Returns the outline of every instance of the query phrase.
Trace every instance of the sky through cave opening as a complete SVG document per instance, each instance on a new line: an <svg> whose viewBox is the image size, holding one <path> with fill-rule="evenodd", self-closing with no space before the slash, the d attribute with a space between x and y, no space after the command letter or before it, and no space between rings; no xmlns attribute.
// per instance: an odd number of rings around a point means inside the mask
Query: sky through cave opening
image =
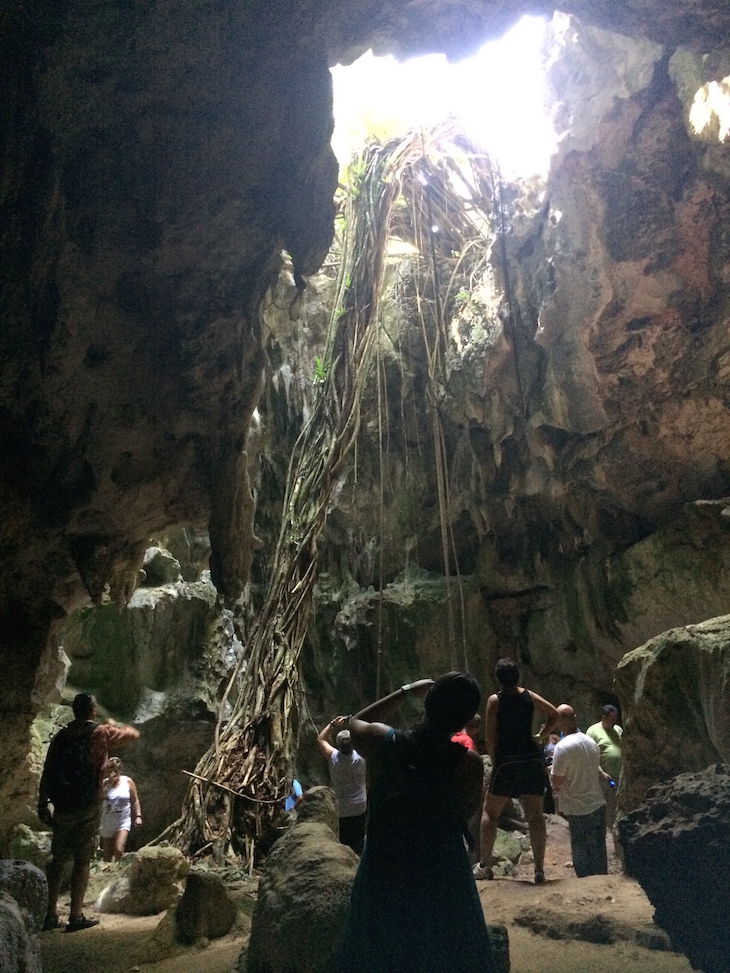
<svg viewBox="0 0 730 973"><path fill-rule="evenodd" d="M444 55L434 54L399 62L393 57L375 57L371 50L349 66L333 67L335 129L332 144L342 171L369 137L383 141L421 127L428 127L450 116L456 117L474 142L483 147L507 179L546 176L558 139L552 124L544 63L545 40L548 23L540 17L523 17L502 39L484 44L474 57L450 64Z"/></svg>

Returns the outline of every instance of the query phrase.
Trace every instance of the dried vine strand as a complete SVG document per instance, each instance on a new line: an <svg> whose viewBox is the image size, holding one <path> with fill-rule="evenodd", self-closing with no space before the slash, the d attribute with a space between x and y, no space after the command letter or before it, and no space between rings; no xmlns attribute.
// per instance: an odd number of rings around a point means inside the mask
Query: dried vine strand
<svg viewBox="0 0 730 973"><path fill-rule="evenodd" d="M232 851L242 854L252 869L257 842L290 788L294 727L300 703L299 657L310 615L317 562L317 541L323 529L335 485L359 432L361 393L369 367L381 290L391 211L401 192L402 173L422 154L421 142L410 136L381 146L369 145L363 157L361 177L347 199L347 235L352 241L344 246L338 293L328 331L322 378L310 417L291 452L282 512L282 522L265 601L247 641L244 659L230 680L225 697L231 707L220 709L214 743L199 761L179 818L156 841L171 840L192 857L212 848L219 857ZM221 788L255 795L257 804L230 798Z"/></svg>

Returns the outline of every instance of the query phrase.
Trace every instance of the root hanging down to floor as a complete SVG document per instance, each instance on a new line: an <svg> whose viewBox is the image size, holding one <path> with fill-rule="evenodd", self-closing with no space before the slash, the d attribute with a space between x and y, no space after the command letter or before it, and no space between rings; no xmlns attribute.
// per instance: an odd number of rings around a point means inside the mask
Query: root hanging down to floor
<svg viewBox="0 0 730 973"><path fill-rule="evenodd" d="M449 246L463 249L467 240L480 234L473 215L482 213L473 200L485 188L477 184L472 197L447 187L447 179L433 180L428 215L422 203L429 169L428 156L448 134L441 128L366 147L344 202L345 223L337 295L330 320L325 353L317 363L316 396L311 415L298 438L290 458L280 530L264 604L251 631L220 708L214 742L195 767L180 818L155 840L169 840L190 856L239 854L251 869L259 840L273 827L291 789L293 750L300 700L299 656L306 636L317 572L317 542L323 530L336 483L358 434L362 391L369 373L377 331L388 240L391 235L394 209L408 187L420 186L421 212L433 221L435 212L449 235Z"/></svg>

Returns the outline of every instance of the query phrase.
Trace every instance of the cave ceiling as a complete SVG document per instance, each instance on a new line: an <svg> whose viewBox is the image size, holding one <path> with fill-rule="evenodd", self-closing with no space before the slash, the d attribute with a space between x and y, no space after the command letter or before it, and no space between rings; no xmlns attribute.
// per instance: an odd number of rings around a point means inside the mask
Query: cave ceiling
<svg viewBox="0 0 730 973"><path fill-rule="evenodd" d="M255 541L245 445L250 419L261 394L265 359L258 329L258 302L276 276L281 248L290 251L299 280L317 270L331 242L337 166L329 146L332 124L330 64L350 61L367 49L404 56L441 50L454 60L503 33L524 14L552 15L551 3L409 0L264 2L125 0L18 3L5 3L0 16L2 75L2 332L0 336L0 425L3 431L0 615L0 650L8 668L3 704L10 713L27 713L43 695L35 678L53 626L89 598L127 599L149 537L175 524L209 525L213 550L211 564L218 587L231 601L239 595ZM730 458L722 384L730 367L723 341L728 165L721 145L690 195L678 200L697 155L676 124L641 125L643 138L682 142L679 161L648 180L659 199L659 183L675 180L664 209L650 210L636 159L611 182L611 159L641 112L650 112L647 100L624 106L601 156L601 201L582 188L581 156L568 160L560 190L577 207L619 200L606 224L607 246L623 269L622 327L600 330L598 312L583 331L574 311L562 315L573 328L559 337L556 307L543 315L540 336L560 380L595 372L604 377L602 402L545 404L542 436L558 438L565 408L581 412L568 423L589 436L579 447L593 468L585 486L614 493L619 508L622 478L630 481L632 517L655 518L665 489L673 502L724 489ZM728 50L730 7L725 0L628 0L622 3L573 0L560 8L590 25L698 56ZM665 354L666 380L686 383L688 404L702 394L703 368L714 382L704 414L679 401L659 416L647 385L644 427L607 439L600 434L608 413L618 414L642 382L623 383L620 373L630 352L636 376ZM666 485L655 472L682 465L683 447L705 427L718 445L710 458L691 448L692 462ZM667 310L651 284L681 263L691 281ZM599 268L586 257L595 241L586 236L566 274ZM642 484L624 464L627 449L645 456ZM627 224L639 204L647 210L645 240ZM664 347L659 329L667 322L680 322ZM663 112L674 95L666 91L656 100ZM595 278L588 288L594 298L606 282ZM687 347L675 339L683 327L692 337ZM661 444L658 465L648 444Z"/></svg>

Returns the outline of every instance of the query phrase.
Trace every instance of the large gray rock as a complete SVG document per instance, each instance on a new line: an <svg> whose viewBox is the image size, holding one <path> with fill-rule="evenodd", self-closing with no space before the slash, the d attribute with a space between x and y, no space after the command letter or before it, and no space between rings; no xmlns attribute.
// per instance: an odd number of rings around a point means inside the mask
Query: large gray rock
<svg viewBox="0 0 730 973"><path fill-rule="evenodd" d="M624 713L623 764L619 800L622 810L631 810L642 802L650 787L684 772L695 772L719 761L730 762L730 614L700 623L667 631L625 655L616 669L615 682Z"/></svg>
<svg viewBox="0 0 730 973"><path fill-rule="evenodd" d="M655 909L655 922L667 932L674 948L685 953L694 967L708 973L726 973L730 967L730 894L730 765L714 765L700 773L679 775L673 780L650 789L645 803L617 822L627 873L638 880Z"/></svg>
<svg viewBox="0 0 730 973"><path fill-rule="evenodd" d="M155 587L170 583L175 583L181 581L181 563L168 551L159 547L152 547L145 552L143 563L144 578L142 583L146 587Z"/></svg>
<svg viewBox="0 0 730 973"><path fill-rule="evenodd" d="M352 884L359 860L357 855L348 847L339 843L336 831L336 800L330 788L316 788L312 798L309 794L300 806L298 819L275 844L267 859L265 872L260 881L258 900L254 911L247 959L244 954L237 965L238 973L305 973L330 973L341 940Z"/></svg>
<svg viewBox="0 0 730 973"><path fill-rule="evenodd" d="M189 863L178 849L166 847L144 847L134 854L131 864L101 892L94 906L101 913L121 913L139 916L156 914L164 911L180 899L183 894L181 884L190 869Z"/></svg>
<svg viewBox="0 0 730 973"><path fill-rule="evenodd" d="M35 831L25 824L19 824L13 831L8 847L9 855L13 858L28 862L43 870L50 859L52 833L47 831Z"/></svg>
<svg viewBox="0 0 730 973"><path fill-rule="evenodd" d="M190 945L203 940L218 938L227 934L233 926L237 912L236 904L228 892L222 879L217 875L203 871L191 871L187 879L184 893L175 910L176 940Z"/></svg>
<svg viewBox="0 0 730 973"><path fill-rule="evenodd" d="M4 973L42 973L39 935L47 909L47 882L44 873L35 866L24 861L13 859L0 861L0 970Z"/></svg>

